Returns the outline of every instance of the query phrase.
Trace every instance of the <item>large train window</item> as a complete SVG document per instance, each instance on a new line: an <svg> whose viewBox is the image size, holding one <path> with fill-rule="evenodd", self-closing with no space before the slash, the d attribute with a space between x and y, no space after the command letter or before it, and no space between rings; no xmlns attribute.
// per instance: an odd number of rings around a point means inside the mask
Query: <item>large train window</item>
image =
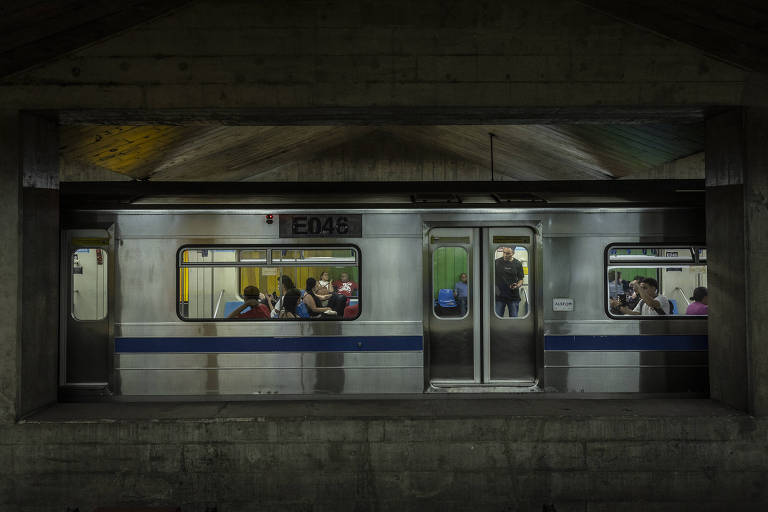
<svg viewBox="0 0 768 512"><path fill-rule="evenodd" d="M494 278L494 311L498 318L514 319L526 317L530 312L528 269L528 250L524 247L516 246L498 246L495 251L493 272Z"/></svg>
<svg viewBox="0 0 768 512"><path fill-rule="evenodd" d="M606 310L610 317L618 319L647 318L651 317L659 319L706 317L708 309L706 248L689 246L609 245L606 251Z"/></svg>
<svg viewBox="0 0 768 512"><path fill-rule="evenodd" d="M433 287L434 313L441 318L463 318L467 315L470 305L470 289L469 280L468 257L466 249L462 247L438 247L433 254Z"/></svg>
<svg viewBox="0 0 768 512"><path fill-rule="evenodd" d="M105 318L108 312L108 256L107 252L99 248L78 248L72 254L72 316L79 321L98 320Z"/></svg>
<svg viewBox="0 0 768 512"><path fill-rule="evenodd" d="M360 261L358 248L352 247L284 247L188 246L179 249L177 262L178 282L178 315L184 320L210 321L235 320L309 320L313 319L352 320L360 315Z"/></svg>

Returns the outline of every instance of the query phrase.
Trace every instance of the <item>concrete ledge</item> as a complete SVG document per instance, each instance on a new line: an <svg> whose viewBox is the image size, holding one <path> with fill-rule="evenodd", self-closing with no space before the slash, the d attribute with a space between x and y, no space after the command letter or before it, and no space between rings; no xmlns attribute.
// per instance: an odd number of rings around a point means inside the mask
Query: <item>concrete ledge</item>
<svg viewBox="0 0 768 512"><path fill-rule="evenodd" d="M768 493L768 418L754 418L707 399L578 399L483 396L432 396L382 399L266 400L254 402L57 404L19 422L0 425L0 510L32 512L119 505L156 506L180 505L185 512L204 512L212 505L220 510L345 511L539 511L552 504L558 512L605 510L734 510L767 510Z"/></svg>
<svg viewBox="0 0 768 512"><path fill-rule="evenodd" d="M743 413L718 402L707 399L589 399L542 398L545 395L507 395L501 399L498 395L429 395L377 398L274 399L228 402L143 402L77 403L59 403L43 409L24 418L20 423L173 420L261 420L276 418L321 418L344 419L388 418L471 418L494 417L549 417L572 418L621 417L636 418L659 417L746 417Z"/></svg>

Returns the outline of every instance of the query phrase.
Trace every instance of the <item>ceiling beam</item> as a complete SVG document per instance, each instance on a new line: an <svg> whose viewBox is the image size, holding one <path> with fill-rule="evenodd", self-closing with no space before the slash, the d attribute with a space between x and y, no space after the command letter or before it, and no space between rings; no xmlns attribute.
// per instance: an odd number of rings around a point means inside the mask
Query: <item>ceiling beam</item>
<svg viewBox="0 0 768 512"><path fill-rule="evenodd" d="M744 69L764 73L768 72L768 7L763 0L738 0L726 2L709 0L579 0L582 4L622 21L651 31L676 41L687 44L710 56Z"/></svg>
<svg viewBox="0 0 768 512"><path fill-rule="evenodd" d="M498 198L498 206L515 207L514 203L504 202L504 196L520 197L528 195L534 206L547 207L547 200L550 206L579 203L622 204L626 208L626 201L639 204L704 205L704 179L692 180L604 180L550 181L507 181L353 182L334 183L332 192L320 192L328 189L328 182L78 182L61 182L61 199L63 208L82 209L97 208L156 209L164 198L189 198L185 201L169 201L169 207L190 208L197 204L204 208L211 208L204 198L214 198L229 207L258 208L290 208L290 204L305 209L333 210L343 204L346 209L362 195L414 197L447 194L462 197L485 195ZM431 203L427 205L415 203L411 207L457 207L456 202L443 204ZM276 204L267 204L257 199L261 196L280 199ZM146 204L133 204L136 200L158 198ZM333 194L340 202L328 202L328 194ZM407 203L398 202L400 207L409 207ZM237 200L245 202L229 204L232 199ZM317 203L311 202L319 198L324 199ZM489 207L487 203L479 206Z"/></svg>
<svg viewBox="0 0 768 512"><path fill-rule="evenodd" d="M320 107L296 108L193 109L115 110L100 109L64 110L57 112L61 125L101 124L106 125L197 125L268 126L415 125L488 125L519 124L611 124L686 123L702 121L710 112L702 106L664 107L545 107L533 108L436 106L432 107Z"/></svg>
<svg viewBox="0 0 768 512"><path fill-rule="evenodd" d="M120 32L155 18L187 4L194 0L152 0L100 1L78 0L59 1L49 0L32 3L24 8L9 8L0 23L0 77L8 76L55 59L83 47L103 40Z"/></svg>

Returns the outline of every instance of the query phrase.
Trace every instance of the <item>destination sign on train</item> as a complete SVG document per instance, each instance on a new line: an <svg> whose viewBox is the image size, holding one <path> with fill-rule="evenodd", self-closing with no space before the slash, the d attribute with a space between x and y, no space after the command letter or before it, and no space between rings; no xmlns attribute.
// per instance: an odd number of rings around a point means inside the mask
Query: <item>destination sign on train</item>
<svg viewBox="0 0 768 512"><path fill-rule="evenodd" d="M362 237L362 215L358 214L310 214L306 215L279 215L279 238L306 238L310 237L317 238L357 238Z"/></svg>

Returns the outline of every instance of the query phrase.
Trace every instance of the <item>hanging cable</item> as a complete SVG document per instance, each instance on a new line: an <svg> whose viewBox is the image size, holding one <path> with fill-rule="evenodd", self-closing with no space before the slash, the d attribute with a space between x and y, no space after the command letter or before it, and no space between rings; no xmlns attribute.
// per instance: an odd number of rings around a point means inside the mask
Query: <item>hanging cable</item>
<svg viewBox="0 0 768 512"><path fill-rule="evenodd" d="M495 136L496 135L490 132L489 131L490 147L490 160L491 164L490 168L491 172L491 180L493 183L494 179L494 159L493 144L493 140Z"/></svg>

